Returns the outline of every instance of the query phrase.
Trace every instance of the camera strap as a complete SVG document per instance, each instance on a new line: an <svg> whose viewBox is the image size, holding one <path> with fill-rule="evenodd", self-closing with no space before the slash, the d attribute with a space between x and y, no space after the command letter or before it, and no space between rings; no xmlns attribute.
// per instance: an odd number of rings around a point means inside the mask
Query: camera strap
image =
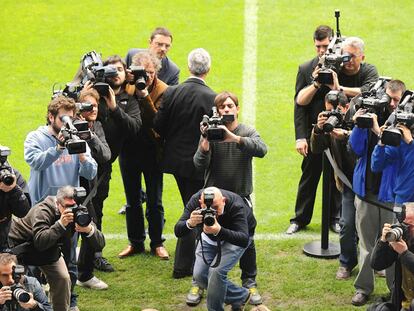
<svg viewBox="0 0 414 311"><path fill-rule="evenodd" d="M201 235L202 231L200 231L199 240L199 241L201 245L201 250L202 256L204 263L212 268L215 268L220 264L221 260L221 242L220 238L217 237L217 248L216 259L214 263L214 264L210 265L212 264L208 263L206 259L205 260L203 245L203 239Z"/></svg>
<svg viewBox="0 0 414 311"><path fill-rule="evenodd" d="M328 148L324 150L324 152L330 163L335 173L338 177L346 186L352 190L352 185L351 183L343 172L338 166L334 158L333 157L329 148Z"/></svg>
<svg viewBox="0 0 414 311"><path fill-rule="evenodd" d="M108 172L106 172L100 176L97 181L93 188L91 189L89 193L85 199L82 204L86 207L89 202L95 195L97 191L98 186L99 186L104 178L105 177L108 175Z"/></svg>

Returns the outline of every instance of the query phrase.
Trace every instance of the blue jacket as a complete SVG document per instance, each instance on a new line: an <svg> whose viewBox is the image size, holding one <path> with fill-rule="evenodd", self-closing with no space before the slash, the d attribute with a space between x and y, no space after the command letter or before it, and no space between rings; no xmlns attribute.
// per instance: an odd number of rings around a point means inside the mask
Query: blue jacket
<svg viewBox="0 0 414 311"><path fill-rule="evenodd" d="M75 187L79 186L79 175L89 180L93 179L97 172L97 164L91 156L89 146L85 154L87 160L81 163L77 154L70 155L67 150L59 151L56 150L56 140L49 131L47 126L41 126L35 131L30 132L27 136L24 145L24 158L31 168L29 182L29 191L32 202L32 206L34 205L49 195L56 195L58 189L63 186L70 185Z"/></svg>
<svg viewBox="0 0 414 311"><path fill-rule="evenodd" d="M407 144L402 140L400 146L396 147L388 146L382 147L378 146L376 147L372 156L372 166L374 170L374 163L375 165L375 169L380 169L381 167L390 168L390 167L395 168L395 176L389 176L391 178L389 182L394 184L395 203L401 204L406 202L410 202L414 201L414 143ZM374 155L375 157L375 164L374 161ZM394 180L391 179L394 177Z"/></svg>

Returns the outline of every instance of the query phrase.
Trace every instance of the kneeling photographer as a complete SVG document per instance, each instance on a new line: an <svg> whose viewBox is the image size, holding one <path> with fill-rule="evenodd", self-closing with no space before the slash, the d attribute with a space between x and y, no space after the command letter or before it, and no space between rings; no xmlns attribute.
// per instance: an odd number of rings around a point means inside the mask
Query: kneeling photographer
<svg viewBox="0 0 414 311"><path fill-rule="evenodd" d="M105 242L104 237L91 220L85 208L77 203L84 189L70 186L62 186L57 192L56 197L50 196L32 208L24 218L18 219L13 219L9 236L9 242L12 250L23 264L38 266L45 275L50 285L50 294L54 311L67 311L70 305L71 281L65 261L61 255L61 251L68 250L69 259L73 250L71 246L71 240L74 233L78 232L84 235L87 241L96 252L104 248Z"/></svg>
<svg viewBox="0 0 414 311"><path fill-rule="evenodd" d="M196 282L202 287L207 289L207 310L224 310L224 303L232 305L232 310L241 310L250 297L249 289L237 286L228 279L227 274L237 263L250 242L255 230L256 222L251 209L241 197L232 192L213 187L209 187L193 195L186 206L183 214L175 226L175 235L182 238L196 229L199 241L197 245L193 276Z"/></svg>
<svg viewBox="0 0 414 311"><path fill-rule="evenodd" d="M20 311L32 310L37 311L52 311L52 308L44 291L37 279L33 277L27 276L24 273L24 267L17 264L17 260L16 256L8 253L0 253L0 310L3 311L15 310Z"/></svg>
<svg viewBox="0 0 414 311"><path fill-rule="evenodd" d="M387 223L384 224L381 237L376 244L371 257L371 264L372 268L378 271L389 267L395 262L395 275L394 286L392 292L392 302L394 310L414 310L414 283L412 282L414 273L414 203L408 203L402 206L402 213L396 217L402 222L391 225Z"/></svg>
<svg viewBox="0 0 414 311"><path fill-rule="evenodd" d="M30 209L30 202L26 182L19 172L8 164L7 157L11 154L11 150L7 147L0 145L0 253L8 249L8 244L7 239L9 231L12 215L19 217L24 217Z"/></svg>
<svg viewBox="0 0 414 311"><path fill-rule="evenodd" d="M357 235L355 225L355 216L354 195L351 184L355 162L355 160L347 150L348 138L353 125L350 115L349 105L347 96L341 91L331 91L325 95L325 110L318 115L318 120L312 131L310 142L312 154L322 154L328 147L331 154L330 160L334 169L336 186L341 195L341 202L342 204L341 211L339 241L341 250L339 258L340 265L336 274L336 279L348 279L351 275L352 270L358 264L357 255Z"/></svg>

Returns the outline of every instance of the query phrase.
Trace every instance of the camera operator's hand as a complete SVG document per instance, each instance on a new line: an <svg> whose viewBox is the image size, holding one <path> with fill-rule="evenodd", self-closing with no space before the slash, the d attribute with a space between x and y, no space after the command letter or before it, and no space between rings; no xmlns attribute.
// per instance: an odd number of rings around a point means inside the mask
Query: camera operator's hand
<svg viewBox="0 0 414 311"><path fill-rule="evenodd" d="M322 113L319 113L317 121L317 127L321 130L323 129L323 125L324 125L327 119L326 114L325 116L324 112L320 112Z"/></svg>
<svg viewBox="0 0 414 311"><path fill-rule="evenodd" d="M406 126L402 124L397 124L397 128L401 131L402 134L402 138L405 143L410 144L413 140L413 138L410 129Z"/></svg>
<svg viewBox="0 0 414 311"><path fill-rule="evenodd" d="M57 143L56 148L57 151L63 151L65 148L64 144L65 140L64 136L61 130L57 135L58 136L54 136L56 140Z"/></svg>
<svg viewBox="0 0 414 311"><path fill-rule="evenodd" d="M221 228L221 226L218 222L216 218L217 217L213 217L215 218L215 223L211 226L204 225L203 227L203 231L207 234L211 234L216 235L220 232Z"/></svg>
<svg viewBox="0 0 414 311"><path fill-rule="evenodd" d="M11 291L9 286L2 286L4 287L0 288L0 305L2 305L6 303L8 301L12 299L12 291Z"/></svg>
<svg viewBox="0 0 414 311"><path fill-rule="evenodd" d="M126 69L126 79L125 79L127 83L132 84L133 86L134 82L134 76L131 71L130 69Z"/></svg>
<svg viewBox="0 0 414 311"><path fill-rule="evenodd" d="M380 133L379 137L382 137L382 135L384 131L387 127L388 126L384 125L379 128L380 129ZM382 143L382 140L380 139L378 139L378 145L384 147L382 146L386 146Z"/></svg>
<svg viewBox="0 0 414 311"><path fill-rule="evenodd" d="M19 302L19 305L24 309L29 309L27 310L33 309L38 305L37 301L33 299L33 294L29 292L30 300L28 302L24 303L23 302Z"/></svg>
<svg viewBox="0 0 414 311"><path fill-rule="evenodd" d="M75 224L75 231L77 232L89 234L93 229L92 225L90 223L88 226L84 227L80 226L76 223Z"/></svg>
<svg viewBox="0 0 414 311"><path fill-rule="evenodd" d="M378 122L378 118L376 114L375 113L371 113L370 116L372 117L373 121L373 125L371 129L371 130L374 134L378 136L381 133L380 128Z"/></svg>
<svg viewBox="0 0 414 311"><path fill-rule="evenodd" d="M311 76L312 76L314 82L313 82L315 86L317 86L319 88L321 87L321 83L320 83L316 81L318 77L319 73L321 69L319 66L316 66Z"/></svg>
<svg viewBox="0 0 414 311"><path fill-rule="evenodd" d="M330 133L331 137L337 140L342 140L349 136L349 131L344 129L338 128L334 128L332 132Z"/></svg>
<svg viewBox="0 0 414 311"><path fill-rule="evenodd" d="M204 125L203 122L200 122L200 131L203 138L201 139L200 143L200 147L203 152L208 152L209 150L209 142L206 137L207 134L206 134L208 127L208 125Z"/></svg>
<svg viewBox="0 0 414 311"><path fill-rule="evenodd" d="M366 109L361 108L357 110L353 116L352 119L353 122L356 123L357 118L361 116L366 113Z"/></svg>
<svg viewBox="0 0 414 311"><path fill-rule="evenodd" d="M329 69L332 74L333 80L333 84L327 85L331 90L335 90L339 91L340 89L340 87L338 79L337 73L331 69Z"/></svg>
<svg viewBox="0 0 414 311"><path fill-rule="evenodd" d="M60 221L63 226L66 227L71 223L74 221L74 216L72 210L73 209L68 208L64 210L60 217Z"/></svg>
<svg viewBox="0 0 414 311"><path fill-rule="evenodd" d="M394 242L390 242L389 244L393 249L393 250L399 254L401 254L408 250L408 247L406 243L403 239L401 239L399 240Z"/></svg>
<svg viewBox="0 0 414 311"><path fill-rule="evenodd" d="M227 127L223 125L219 125L218 127L223 129L225 132L225 139L221 142L237 142L235 143L240 144L240 136L236 135L230 131Z"/></svg>
<svg viewBox="0 0 414 311"><path fill-rule="evenodd" d="M13 183L9 186L5 185L4 183L0 182L0 191L7 192L8 192L14 189L16 185L16 177L14 174L12 175L14 179Z"/></svg>
<svg viewBox="0 0 414 311"><path fill-rule="evenodd" d="M193 228L197 226L197 225L202 223L203 221L203 216L201 215L199 210L194 210L191 214L189 219L188 220L188 225Z"/></svg>
<svg viewBox="0 0 414 311"><path fill-rule="evenodd" d="M306 139L304 139L296 142L296 149L298 153L305 157L307 156L308 152L308 144Z"/></svg>
<svg viewBox="0 0 414 311"><path fill-rule="evenodd" d="M139 90L139 89L135 87L135 93L138 98L144 98L148 96L149 94L149 93L147 89L148 88L142 89L144 90Z"/></svg>
<svg viewBox="0 0 414 311"><path fill-rule="evenodd" d="M84 86L82 90L83 91L87 91L93 89L93 83L91 81L87 81L84 85Z"/></svg>
<svg viewBox="0 0 414 311"><path fill-rule="evenodd" d="M391 224L386 223L385 222L382 230L381 241L383 242L387 242L386 237L387 233L391 231Z"/></svg>
<svg viewBox="0 0 414 311"><path fill-rule="evenodd" d="M115 94L112 88L112 87L109 86L109 95L104 97L105 100L108 108L112 111L114 111L115 110L117 106L115 96Z"/></svg>
<svg viewBox="0 0 414 311"><path fill-rule="evenodd" d="M87 159L87 158L85 154L86 153L82 153L78 154L79 161L82 163L83 163L88 160Z"/></svg>

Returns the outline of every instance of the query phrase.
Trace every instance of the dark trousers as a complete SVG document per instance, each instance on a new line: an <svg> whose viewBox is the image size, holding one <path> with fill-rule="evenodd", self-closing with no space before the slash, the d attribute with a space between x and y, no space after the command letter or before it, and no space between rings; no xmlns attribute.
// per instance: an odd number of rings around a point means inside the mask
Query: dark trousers
<svg viewBox="0 0 414 311"><path fill-rule="evenodd" d="M92 200L93 205L96 216L96 223L98 230L102 231L103 206L105 200L108 196L109 192L109 188L112 170L112 163L107 163L98 166L98 171L97 175L98 181L102 175L105 175L99 185L97 189L97 193Z"/></svg>
<svg viewBox="0 0 414 311"><path fill-rule="evenodd" d="M124 187L125 194L127 199L126 216L127 233L130 244L139 249L144 249L144 242L146 237L142 201L142 175L144 175L147 196L146 201L146 211L145 216L148 222L148 231L151 242L150 243L151 250L162 245L164 241L162 237L162 233L164 225L164 209L162 203L163 181L163 175L161 171L153 165L149 165L144 168L145 163L136 157L134 158L120 156L119 161Z"/></svg>
<svg viewBox="0 0 414 311"><path fill-rule="evenodd" d="M301 180L300 178L298 189L295 208L295 217L290 219L290 223L295 222L302 226L308 225L311 221L313 212L317 189L322 170L322 162L323 154L314 154L309 150L308 156L304 157L301 165L302 173ZM332 192L333 194L331 198L331 222L338 222L341 206L341 193L337 190L333 176L332 177Z"/></svg>
<svg viewBox="0 0 414 311"><path fill-rule="evenodd" d="M174 266L174 273L184 275L192 275L192 272L195 259L195 241L196 235L194 229L191 233L181 238L178 238L176 246ZM182 177L174 175L177 185L179 189L184 207L185 207L192 195L198 191L203 187L203 180L197 180L189 178Z"/></svg>
<svg viewBox="0 0 414 311"><path fill-rule="evenodd" d="M241 273L242 286L246 288L257 287L256 278L257 273L256 256L256 252L255 245L253 237L251 237L251 241L240 259L240 263L239 263L242 274Z"/></svg>

